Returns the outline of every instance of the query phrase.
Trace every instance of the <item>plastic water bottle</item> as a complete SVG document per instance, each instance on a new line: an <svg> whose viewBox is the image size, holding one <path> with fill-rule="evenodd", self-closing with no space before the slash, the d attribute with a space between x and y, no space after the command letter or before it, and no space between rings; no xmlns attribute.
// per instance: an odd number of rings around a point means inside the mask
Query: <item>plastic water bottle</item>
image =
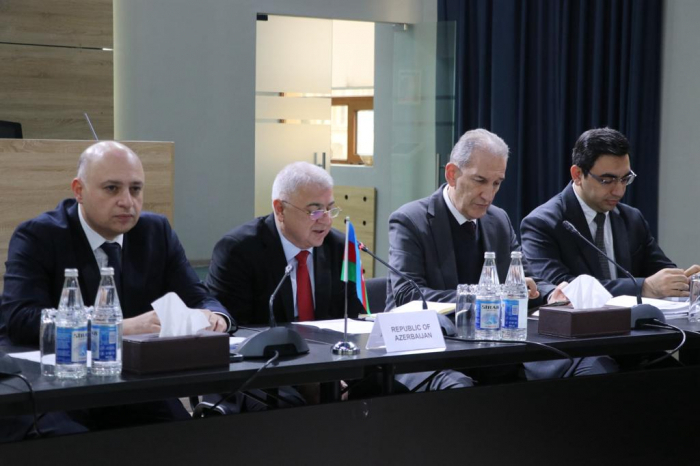
<svg viewBox="0 0 700 466"><path fill-rule="evenodd" d="M517 251L511 252L511 262L508 274L503 289L503 293L501 303L501 335L503 339L510 340L526 340L527 336L528 289L525 281L525 277L522 262L522 253Z"/></svg>
<svg viewBox="0 0 700 466"><path fill-rule="evenodd" d="M58 378L68 378L77 379L86 377L87 370L88 320L78 282L78 269L65 269L65 281L56 316L56 362L55 373Z"/></svg>
<svg viewBox="0 0 700 466"><path fill-rule="evenodd" d="M101 272L101 280L94 307L91 326L92 374L109 376L120 374L122 369L122 334L123 318L117 291L115 286L114 271L112 267L102 267Z"/></svg>
<svg viewBox="0 0 700 466"><path fill-rule="evenodd" d="M497 340L501 338L500 331L500 309L501 305L499 280L495 262L495 252L487 252L483 255L485 259L477 291L476 306L475 339Z"/></svg>

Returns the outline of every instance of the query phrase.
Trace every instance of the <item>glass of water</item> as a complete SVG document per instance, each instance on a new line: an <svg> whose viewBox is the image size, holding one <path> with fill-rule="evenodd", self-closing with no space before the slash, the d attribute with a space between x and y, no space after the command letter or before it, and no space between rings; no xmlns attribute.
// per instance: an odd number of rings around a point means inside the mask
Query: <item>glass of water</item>
<svg viewBox="0 0 700 466"><path fill-rule="evenodd" d="M690 296L689 300L689 312L688 317L691 322L700 322L700 273L690 276L689 291Z"/></svg>
<svg viewBox="0 0 700 466"><path fill-rule="evenodd" d="M475 339L475 306L477 286L473 285L460 284L457 288L457 301L455 313L455 323L457 331L457 335L462 338Z"/></svg>
<svg viewBox="0 0 700 466"><path fill-rule="evenodd" d="M55 375L56 330L56 309L42 309L41 313L40 332L40 356L41 372L43 376L51 377Z"/></svg>

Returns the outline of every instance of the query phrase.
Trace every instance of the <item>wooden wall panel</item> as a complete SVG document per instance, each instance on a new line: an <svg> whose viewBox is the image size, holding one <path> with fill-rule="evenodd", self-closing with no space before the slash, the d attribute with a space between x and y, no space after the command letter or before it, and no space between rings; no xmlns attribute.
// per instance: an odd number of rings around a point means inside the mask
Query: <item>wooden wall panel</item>
<svg viewBox="0 0 700 466"><path fill-rule="evenodd" d="M16 227L22 222L54 208L63 199L74 196L69 186L76 173L78 156L95 141L23 140L13 139L0 139L0 265L0 291L2 288L9 241ZM141 158L145 170L146 182L144 193L144 209L166 215L172 223L173 205L173 166L174 144L170 142L130 142L123 142L135 151Z"/></svg>
<svg viewBox="0 0 700 466"><path fill-rule="evenodd" d="M0 0L0 42L20 44L34 44L92 48L112 48L113 41L112 10L112 0Z"/></svg>
<svg viewBox="0 0 700 466"><path fill-rule="evenodd" d="M346 216L349 216L352 223L355 228L356 238L361 242L365 244L370 251L374 252L375 244L376 198L376 189L372 187L334 186L334 198L337 205L342 208L341 214L333 220L333 227L342 232L346 232L344 222ZM361 253L362 255L361 259L363 267L365 270L365 278L374 278L374 259L365 253Z"/></svg>
<svg viewBox="0 0 700 466"><path fill-rule="evenodd" d="M50 47L39 47L22 45L0 44L0 119L22 123L24 139L91 139L92 135L82 113L89 113L99 139L113 139L113 67L111 51Z"/></svg>

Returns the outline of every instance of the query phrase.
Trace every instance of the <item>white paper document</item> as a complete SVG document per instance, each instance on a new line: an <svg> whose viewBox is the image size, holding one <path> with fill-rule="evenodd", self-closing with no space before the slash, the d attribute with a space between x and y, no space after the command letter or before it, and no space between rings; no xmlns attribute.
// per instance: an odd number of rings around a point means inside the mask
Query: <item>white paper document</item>
<svg viewBox="0 0 700 466"><path fill-rule="evenodd" d="M444 315L450 314L454 311L456 307L456 303L443 303L427 301L426 303L429 310L432 310ZM421 300L416 300L407 303L401 306L398 306L389 312L412 312L423 311L423 304Z"/></svg>
<svg viewBox="0 0 700 466"><path fill-rule="evenodd" d="M668 319L687 317L688 313L689 305L688 301L679 301L671 299L661 299L645 298L641 298L643 303L653 305L663 312L664 316ZM622 295L611 299L605 304L626 307L631 307L637 304L636 296Z"/></svg>
<svg viewBox="0 0 700 466"><path fill-rule="evenodd" d="M40 351L29 351L31 352L11 353L8 355L14 358L26 360L38 363L40 362ZM49 357L51 358L48 364L55 364L55 354Z"/></svg>
<svg viewBox="0 0 700 466"><path fill-rule="evenodd" d="M294 324L298 325L309 326L318 328L331 330L343 333L344 331L344 319L337 319L333 320L310 321L302 322L295 322ZM371 331L373 326L373 322L357 321L359 320L348 319L348 334L369 334Z"/></svg>

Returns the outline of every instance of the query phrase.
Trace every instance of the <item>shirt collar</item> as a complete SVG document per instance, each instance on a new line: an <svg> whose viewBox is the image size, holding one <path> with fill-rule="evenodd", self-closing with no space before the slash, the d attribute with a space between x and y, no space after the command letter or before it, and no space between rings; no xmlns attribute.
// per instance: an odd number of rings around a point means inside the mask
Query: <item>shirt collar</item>
<svg viewBox="0 0 700 466"><path fill-rule="evenodd" d="M285 255L286 261L289 263L292 259L296 258L296 255L302 250L289 241L284 235L275 221L275 225L282 243L283 248ZM313 248L308 248L310 249L306 249L312 256L313 252Z"/></svg>
<svg viewBox="0 0 700 466"><path fill-rule="evenodd" d="M575 193L576 197L580 204L587 222L587 224L591 224L595 218L598 213L587 204L578 194L575 189L573 189L574 193ZM607 218L608 212L603 213Z"/></svg>
<svg viewBox="0 0 700 466"><path fill-rule="evenodd" d="M476 220L469 219L462 214L453 204L449 197L448 192L449 185L446 185L443 190L443 197L448 208L461 227L465 222L470 221L476 224Z"/></svg>
<svg viewBox="0 0 700 466"><path fill-rule="evenodd" d="M82 212L82 208L81 204L78 204L78 211L80 223L87 238L89 242L91 249L94 251L101 247L104 242L114 242L118 243L122 247L123 245L123 234L118 235L113 241L109 241L104 238L98 233L93 230L88 224L84 218Z"/></svg>

